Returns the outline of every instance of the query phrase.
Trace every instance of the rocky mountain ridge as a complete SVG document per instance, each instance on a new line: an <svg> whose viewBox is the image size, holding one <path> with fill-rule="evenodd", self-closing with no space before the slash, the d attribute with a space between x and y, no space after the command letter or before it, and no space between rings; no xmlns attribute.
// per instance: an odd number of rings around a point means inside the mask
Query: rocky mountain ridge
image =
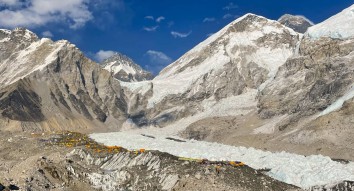
<svg viewBox="0 0 354 191"><path fill-rule="evenodd" d="M7 129L38 130L36 131L77 128L84 131L98 127L103 127L102 123L106 122L105 128L110 127L117 128L117 119L124 118L126 105L122 96L119 84L108 72L92 61L87 58L72 44L65 40L54 42L49 39L39 39L26 29L16 29L13 31L4 31L0 45L2 52L0 65L1 75L0 105L2 117L1 124ZM109 121L114 122L109 126ZM11 50L7 47L13 47Z"/></svg>
<svg viewBox="0 0 354 191"><path fill-rule="evenodd" d="M150 80L154 77L153 76L150 72L144 70L130 58L120 53L116 52L114 55L104 60L100 65L105 69L112 73L113 76L117 79L121 81L127 82L131 82L142 81Z"/></svg>

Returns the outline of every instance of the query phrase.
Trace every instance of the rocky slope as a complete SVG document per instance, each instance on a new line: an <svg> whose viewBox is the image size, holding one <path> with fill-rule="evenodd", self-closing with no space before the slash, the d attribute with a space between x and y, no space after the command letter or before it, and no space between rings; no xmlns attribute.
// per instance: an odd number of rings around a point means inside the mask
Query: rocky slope
<svg viewBox="0 0 354 191"><path fill-rule="evenodd" d="M153 75L149 72L142 69L138 64L134 63L134 61L125 55L124 55L120 53L115 53L114 55L109 58L105 59L101 64L103 68L107 70L117 79L126 82L132 82L150 80L153 78Z"/></svg>
<svg viewBox="0 0 354 191"><path fill-rule="evenodd" d="M282 16L278 19L278 23L279 22L284 25L288 27L293 29L295 31L301 33L305 33L309 27L313 26L314 24L309 20L303 16L286 14Z"/></svg>
<svg viewBox="0 0 354 191"><path fill-rule="evenodd" d="M115 128L119 127L120 120L124 121L127 106L124 100L124 96L121 91L118 81L114 80L107 71L102 69L95 63L88 59L72 44L67 41L60 41L54 42L49 39L38 39L36 35L26 29L18 28L13 31L1 30L0 49L1 47L0 73L1 77L0 102L1 119L2 127L7 129L40 130L79 129L83 130L104 127L110 127Z"/></svg>

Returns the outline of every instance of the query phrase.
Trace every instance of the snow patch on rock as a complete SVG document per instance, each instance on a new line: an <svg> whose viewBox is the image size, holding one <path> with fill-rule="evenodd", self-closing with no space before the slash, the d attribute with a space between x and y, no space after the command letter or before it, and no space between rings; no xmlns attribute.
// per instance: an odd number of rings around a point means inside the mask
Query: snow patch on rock
<svg viewBox="0 0 354 191"><path fill-rule="evenodd" d="M345 101L346 101L353 98L354 96L354 84L350 87L352 88L341 97L333 103L323 111L320 113L318 117L326 115L334 111L341 109Z"/></svg>

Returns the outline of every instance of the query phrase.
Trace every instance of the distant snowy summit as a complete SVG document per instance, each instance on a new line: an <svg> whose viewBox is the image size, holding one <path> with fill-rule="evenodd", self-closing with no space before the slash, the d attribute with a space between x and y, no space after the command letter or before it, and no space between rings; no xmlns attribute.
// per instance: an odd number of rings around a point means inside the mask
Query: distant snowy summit
<svg viewBox="0 0 354 191"><path fill-rule="evenodd" d="M146 71L143 69L130 58L127 56L117 52L115 54L107 59L104 60L101 64L103 68L111 72L114 77L119 80L126 82L132 82L150 80L154 77L153 76L150 72Z"/></svg>
<svg viewBox="0 0 354 191"><path fill-rule="evenodd" d="M19 44L27 43L31 43L35 41L39 40L38 36L34 33L30 31L27 29L18 27L13 30L4 29L0 29L0 41L1 43L5 43L9 41L11 41L15 42Z"/></svg>
<svg viewBox="0 0 354 191"><path fill-rule="evenodd" d="M309 27L313 26L314 25L310 20L303 16L299 15L295 15L285 14L278 19L278 22L288 27L293 29L295 31L301 33L305 33Z"/></svg>
<svg viewBox="0 0 354 191"><path fill-rule="evenodd" d="M310 37L313 38L327 37L339 39L345 39L352 38L354 35L354 5L353 5L348 8L324 21L314 26L309 28L306 34Z"/></svg>

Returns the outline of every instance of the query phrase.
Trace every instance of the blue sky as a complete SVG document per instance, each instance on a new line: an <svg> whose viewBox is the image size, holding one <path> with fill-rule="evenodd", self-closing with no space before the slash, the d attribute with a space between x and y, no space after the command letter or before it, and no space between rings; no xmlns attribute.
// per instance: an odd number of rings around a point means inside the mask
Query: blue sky
<svg viewBox="0 0 354 191"><path fill-rule="evenodd" d="M236 18L250 12L272 19L277 19L285 13L303 15L315 23L319 23L329 17L354 4L354 0L254 0L174 0L0 0L0 28L6 28L11 29L18 26L26 27L37 33L40 37L46 36L55 40L66 39L77 45L86 55L93 59L100 60L117 51L127 55L144 68L157 73L164 67L181 56L200 42L206 39L208 35L216 32Z"/></svg>

